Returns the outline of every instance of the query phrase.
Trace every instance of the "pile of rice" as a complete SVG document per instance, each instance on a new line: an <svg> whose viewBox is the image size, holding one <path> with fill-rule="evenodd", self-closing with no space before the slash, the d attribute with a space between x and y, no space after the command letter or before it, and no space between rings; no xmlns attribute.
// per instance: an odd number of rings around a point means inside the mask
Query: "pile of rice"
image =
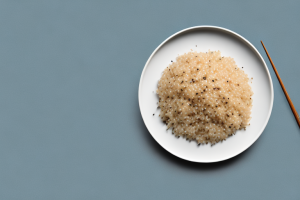
<svg viewBox="0 0 300 200"><path fill-rule="evenodd" d="M252 105L252 98L253 93L249 83L249 79L246 73L237 66L233 58L229 57L221 57L221 51L209 51L205 53L191 52L177 57L176 61L171 63L164 71L158 85L157 93L159 97L160 116L164 123L166 123L167 127L172 129L173 134L178 137L180 136L184 137L188 140L195 140L199 144L205 144L209 143L214 144L224 140L235 133L238 129L244 129L249 125Z"/></svg>

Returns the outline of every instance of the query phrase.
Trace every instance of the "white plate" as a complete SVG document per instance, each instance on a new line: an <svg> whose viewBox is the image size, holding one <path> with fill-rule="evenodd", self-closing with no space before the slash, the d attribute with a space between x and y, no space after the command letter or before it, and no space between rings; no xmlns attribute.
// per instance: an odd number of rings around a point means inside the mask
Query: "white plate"
<svg viewBox="0 0 300 200"><path fill-rule="evenodd" d="M265 62L260 54L252 44L240 35L227 29L213 26L198 26L185 29L176 33L168 38L157 47L151 55L145 65L140 80L138 97L141 114L145 124L154 139L165 149L174 155L189 161L206 163L222 161L238 155L252 145L259 137L267 125L273 106L273 87L272 80ZM171 60L175 61L177 56L190 51L192 48L193 51L204 52L210 50L215 51L220 49L222 56L228 56L233 57L239 67L244 67L243 70L248 74L249 78L254 77L251 85L254 93L253 98L252 118L246 131L238 131L236 135L230 137L225 141L217 144L213 146L209 145L203 145L197 146L195 141L189 142L181 137L178 139L171 134L171 130L166 131L166 126L159 117L160 110L157 107L158 97L156 94L157 84L161 76L164 69L170 64Z"/></svg>

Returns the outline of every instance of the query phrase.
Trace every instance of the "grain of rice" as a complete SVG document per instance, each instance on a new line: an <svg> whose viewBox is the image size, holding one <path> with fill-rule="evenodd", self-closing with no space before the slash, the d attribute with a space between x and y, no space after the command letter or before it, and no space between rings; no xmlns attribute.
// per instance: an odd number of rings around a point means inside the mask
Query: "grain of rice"
<svg viewBox="0 0 300 200"><path fill-rule="evenodd" d="M235 133L237 130L244 129L249 124L253 99L251 97L253 93L249 83L249 79L246 73L237 66L233 58L229 57L221 57L221 51L209 51L205 53L192 51L177 57L176 61L174 61L165 69L159 82L157 92L159 99L160 115L163 121L167 124L167 129L171 128L176 137L182 136L189 140L195 140L199 144L205 144L209 143L214 144L224 140Z"/></svg>

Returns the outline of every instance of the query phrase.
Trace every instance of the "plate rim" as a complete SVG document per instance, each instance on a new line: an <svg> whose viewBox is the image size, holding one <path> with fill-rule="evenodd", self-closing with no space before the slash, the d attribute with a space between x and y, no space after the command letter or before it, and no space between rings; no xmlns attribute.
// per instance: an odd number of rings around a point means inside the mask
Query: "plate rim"
<svg viewBox="0 0 300 200"><path fill-rule="evenodd" d="M172 154L172 155L184 160L197 163L212 163L224 161L234 157L240 154L246 150L254 144L261 135L265 129L269 121L272 112L274 99L274 91L272 79L268 68L263 58L259 52L252 43L250 43L247 39L235 32L231 30L222 27L216 26L206 25L203 25L199 26L195 26L183 29L173 34L163 41L152 53L145 64L142 72L140 77L138 93L138 99L140 112L144 123L148 131L152 137L163 149ZM260 132L253 142L251 143L240 151L230 156L218 160L198 161L185 158L180 156L173 153L167 149L158 141L156 139L152 134L149 129L143 116L143 114L141 110L141 105L140 101L141 95L141 85L143 81L144 74L147 67L152 58L161 47L170 40L175 37L185 32L187 32L192 30L195 29L214 29L214 30L226 32L240 39L248 45L258 55L263 64L268 76L270 87L271 85L271 99L268 116L267 117L263 126Z"/></svg>

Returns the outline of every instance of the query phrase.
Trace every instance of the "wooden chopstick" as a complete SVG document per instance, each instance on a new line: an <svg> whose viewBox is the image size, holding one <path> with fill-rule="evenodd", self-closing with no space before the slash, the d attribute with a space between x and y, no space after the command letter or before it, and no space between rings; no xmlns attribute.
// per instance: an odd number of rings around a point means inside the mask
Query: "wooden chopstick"
<svg viewBox="0 0 300 200"><path fill-rule="evenodd" d="M279 81L283 91L291 108L294 115L298 124L298 125L300 129L300 119L298 114L289 96L281 79L273 62L263 42L261 41L263 47L269 59L275 73Z"/></svg>

